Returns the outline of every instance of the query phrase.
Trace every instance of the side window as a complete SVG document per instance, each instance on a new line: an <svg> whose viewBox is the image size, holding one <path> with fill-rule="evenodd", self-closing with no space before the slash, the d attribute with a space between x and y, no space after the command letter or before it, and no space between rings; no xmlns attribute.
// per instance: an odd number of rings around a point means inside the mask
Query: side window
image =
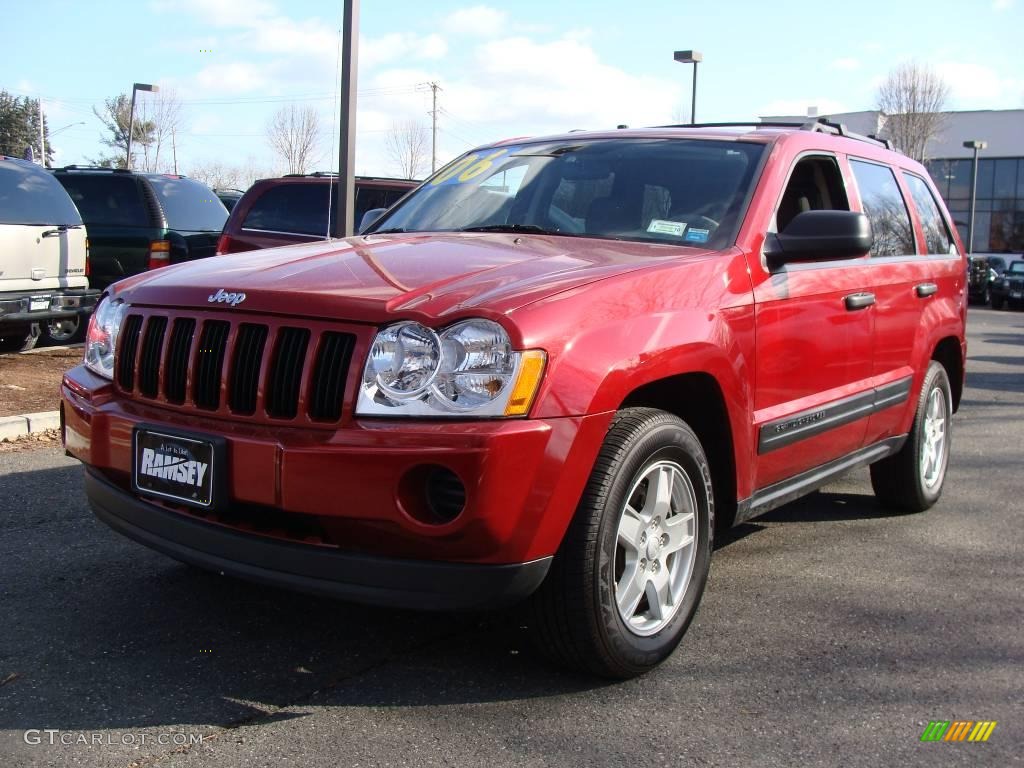
<svg viewBox="0 0 1024 768"><path fill-rule="evenodd" d="M904 177L920 217L925 236L928 254L949 254L952 250L952 240L946 223L926 182L917 176L904 172Z"/></svg>
<svg viewBox="0 0 1024 768"><path fill-rule="evenodd" d="M244 229L323 236L326 232L328 199L331 192L327 184L311 183L290 183L269 187L252 205L241 225Z"/></svg>
<svg viewBox="0 0 1024 768"><path fill-rule="evenodd" d="M831 157L802 157L794 168L780 202L776 214L776 231L782 232L797 214L811 210L849 210L849 205L840 169L835 159Z"/></svg>
<svg viewBox="0 0 1024 768"><path fill-rule="evenodd" d="M886 166L851 159L851 166L859 188L864 211L871 223L874 240L870 255L876 257L896 256L916 253L916 248L909 213L892 170Z"/></svg>

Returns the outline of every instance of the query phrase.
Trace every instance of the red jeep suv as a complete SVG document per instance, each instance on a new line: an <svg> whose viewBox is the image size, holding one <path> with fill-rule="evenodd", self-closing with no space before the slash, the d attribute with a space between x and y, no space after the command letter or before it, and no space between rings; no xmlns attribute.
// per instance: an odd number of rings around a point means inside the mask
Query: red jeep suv
<svg viewBox="0 0 1024 768"><path fill-rule="evenodd" d="M925 168L876 140L849 134L839 125L817 121L801 125L671 127L573 134L493 144L470 152L439 171L358 237L195 261L127 279L109 288L90 325L84 363L64 376L62 412L65 449L84 463L87 495L97 516L122 534L187 563L260 582L373 603L439 609L492 607L527 599L538 646L564 663L613 678L641 674L667 657L679 643L705 589L715 529L744 521L804 494L857 466L868 465L878 500L894 509L925 511L940 497L949 457L951 418L961 396L965 361L966 266L961 245Z"/></svg>

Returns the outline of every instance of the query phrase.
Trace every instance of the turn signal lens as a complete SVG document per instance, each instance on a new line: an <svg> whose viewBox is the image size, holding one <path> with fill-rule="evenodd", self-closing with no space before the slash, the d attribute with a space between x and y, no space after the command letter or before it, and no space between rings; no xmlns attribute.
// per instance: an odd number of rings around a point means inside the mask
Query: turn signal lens
<svg viewBox="0 0 1024 768"><path fill-rule="evenodd" d="M505 416L517 416L524 415L528 412L543 376L546 360L546 353L540 350L529 350L522 353L522 357L519 374L505 410Z"/></svg>

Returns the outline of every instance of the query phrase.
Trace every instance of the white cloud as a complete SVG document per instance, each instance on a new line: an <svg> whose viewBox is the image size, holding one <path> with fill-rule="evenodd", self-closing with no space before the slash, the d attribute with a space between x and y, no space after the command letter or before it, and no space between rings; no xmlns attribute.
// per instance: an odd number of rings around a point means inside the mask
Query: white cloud
<svg viewBox="0 0 1024 768"><path fill-rule="evenodd" d="M243 62L229 62L227 63L210 65L199 71L195 77L196 84L202 89L221 94L239 94L262 90L267 84L267 77L259 66Z"/></svg>
<svg viewBox="0 0 1024 768"><path fill-rule="evenodd" d="M1019 107L1022 90L1024 90L1024 79L1005 76L993 68L978 64L965 62L944 61L936 64L935 69L951 88L951 107L955 109L1002 109Z"/></svg>
<svg viewBox="0 0 1024 768"><path fill-rule="evenodd" d="M477 37L492 37L500 35L506 28L507 14L503 11L487 6L482 5L458 10L447 17L444 22L444 28L454 34L458 34Z"/></svg>
<svg viewBox="0 0 1024 768"><path fill-rule="evenodd" d="M849 72L858 70L862 66L862 62L859 59L851 57L843 57L832 61L829 66L832 69Z"/></svg>
<svg viewBox="0 0 1024 768"><path fill-rule="evenodd" d="M993 0L992 5L993 10L998 12L1008 10L1012 8L1014 4L1014 0Z"/></svg>
<svg viewBox="0 0 1024 768"><path fill-rule="evenodd" d="M446 40L438 34L431 34L422 36L411 33L393 32L377 38L361 38L359 49L359 68L373 68L392 61L413 59L434 60L443 58L449 52Z"/></svg>

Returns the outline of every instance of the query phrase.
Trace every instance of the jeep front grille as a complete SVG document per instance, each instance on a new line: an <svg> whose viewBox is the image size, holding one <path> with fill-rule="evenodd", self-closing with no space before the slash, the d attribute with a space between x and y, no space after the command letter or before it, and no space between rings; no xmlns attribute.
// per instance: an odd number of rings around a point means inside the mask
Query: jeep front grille
<svg viewBox="0 0 1024 768"><path fill-rule="evenodd" d="M170 316L157 310L133 310L125 319L118 347L116 384L120 394L161 405L215 414L262 418L273 421L337 422L342 417L344 392L356 338L355 333L334 331L329 324L237 316L225 320L222 313L198 312L191 316Z"/></svg>

